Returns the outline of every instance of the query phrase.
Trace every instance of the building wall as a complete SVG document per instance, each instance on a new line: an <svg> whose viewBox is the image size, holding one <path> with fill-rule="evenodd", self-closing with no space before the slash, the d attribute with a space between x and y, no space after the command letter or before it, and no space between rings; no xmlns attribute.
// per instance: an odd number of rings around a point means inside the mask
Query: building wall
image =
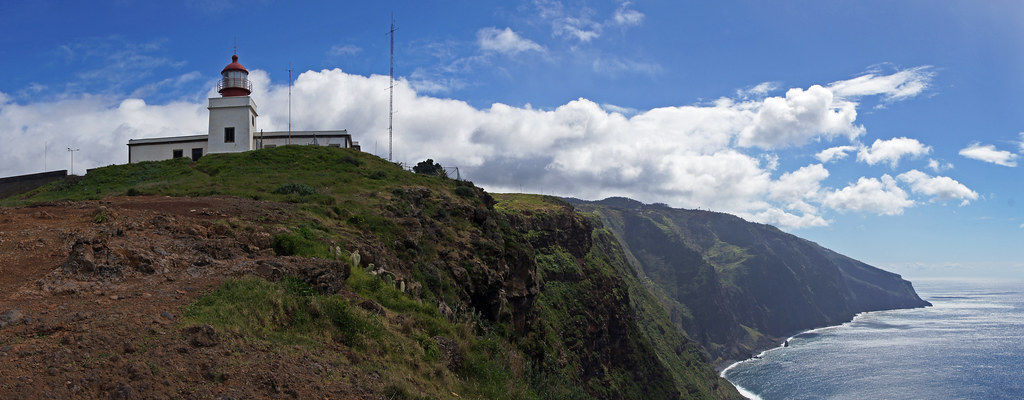
<svg viewBox="0 0 1024 400"><path fill-rule="evenodd" d="M16 195L27 192L51 182L65 178L67 175L67 170L54 171L2 178L0 178L0 199Z"/></svg>
<svg viewBox="0 0 1024 400"><path fill-rule="evenodd" d="M203 139L185 141L148 143L141 143L129 146L129 162L134 163L146 161L158 161L172 159L174 149L182 150L182 157L191 158L193 149L202 149L202 155L208 154L208 139ZM345 131L321 131L316 134L316 143L322 146L349 148L354 147L350 137ZM278 131L262 137L258 134L254 139L253 149L283 146L289 144L287 135L282 136ZM291 144L296 145L313 145L313 135L308 131L297 131L292 135ZM175 138L166 138L172 140Z"/></svg>
<svg viewBox="0 0 1024 400"><path fill-rule="evenodd" d="M256 130L255 117L257 116L256 107L250 96L233 96L231 97L219 97L209 98L209 139L207 149L209 153L220 153L248 151L254 149L253 134ZM226 127L234 127L235 131L233 143L224 142Z"/></svg>
<svg viewBox="0 0 1024 400"><path fill-rule="evenodd" d="M129 161L133 163L147 161L157 161L171 159L173 154L173 150L178 149L183 150L183 157L191 157L192 150L196 148L202 149L203 155L207 154L207 140L199 140L197 141L165 143L145 144L129 146Z"/></svg>
<svg viewBox="0 0 1024 400"><path fill-rule="evenodd" d="M346 135L316 135L316 143L322 146L332 146L346 148L351 147L351 137ZM264 148L288 145L289 141L287 136L260 137L258 132L256 135L254 148ZM313 137L306 132L296 135L292 135L291 144L296 145L308 145L313 144Z"/></svg>

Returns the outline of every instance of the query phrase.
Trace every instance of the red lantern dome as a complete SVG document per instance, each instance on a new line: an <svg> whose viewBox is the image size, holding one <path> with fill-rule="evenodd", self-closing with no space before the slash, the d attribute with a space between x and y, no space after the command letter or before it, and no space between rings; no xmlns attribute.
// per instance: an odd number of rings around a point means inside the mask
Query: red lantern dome
<svg viewBox="0 0 1024 400"><path fill-rule="evenodd" d="M237 62L238 56L233 54L231 63L226 66L221 72L222 78L219 82L217 88L222 97L243 96L247 96L251 94L252 88L251 84L248 80L248 71L242 65Z"/></svg>

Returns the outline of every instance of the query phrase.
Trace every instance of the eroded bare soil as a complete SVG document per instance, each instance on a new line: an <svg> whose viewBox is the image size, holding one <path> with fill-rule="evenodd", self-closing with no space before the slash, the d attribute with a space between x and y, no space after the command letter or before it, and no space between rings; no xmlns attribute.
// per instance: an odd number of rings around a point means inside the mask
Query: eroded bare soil
<svg viewBox="0 0 1024 400"><path fill-rule="evenodd" d="M334 348L278 347L272 350L263 345L181 322L181 308L230 277L247 275L280 275L282 270L316 275L342 272L309 260L273 256L271 225L289 218L286 206L233 198L120 197L100 201L72 202L0 210L0 398L380 398L378 377L351 366L356 355L339 344Z"/></svg>

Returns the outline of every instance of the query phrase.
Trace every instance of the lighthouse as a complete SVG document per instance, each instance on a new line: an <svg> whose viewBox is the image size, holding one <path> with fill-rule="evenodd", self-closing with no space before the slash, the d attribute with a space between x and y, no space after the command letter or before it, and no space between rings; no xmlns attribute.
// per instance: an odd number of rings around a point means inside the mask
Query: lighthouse
<svg viewBox="0 0 1024 400"><path fill-rule="evenodd" d="M251 98L252 86L248 78L249 73L245 67L239 63L237 53L232 56L232 62L221 71L221 78L218 82L217 89L221 96L209 98L209 127L207 152L212 153L224 153L248 151L254 148L254 133L256 128L257 107Z"/></svg>
<svg viewBox="0 0 1024 400"><path fill-rule="evenodd" d="M263 131L257 129L257 106L250 96L253 88L248 78L249 72L238 60L238 54L233 54L230 62L222 70L216 88L220 96L208 98L209 126L207 134L164 137L146 137L128 140L128 163L190 157L194 161L198 161L205 153L233 153L291 145L315 145L339 148L361 149L359 145L346 130L288 131Z"/></svg>

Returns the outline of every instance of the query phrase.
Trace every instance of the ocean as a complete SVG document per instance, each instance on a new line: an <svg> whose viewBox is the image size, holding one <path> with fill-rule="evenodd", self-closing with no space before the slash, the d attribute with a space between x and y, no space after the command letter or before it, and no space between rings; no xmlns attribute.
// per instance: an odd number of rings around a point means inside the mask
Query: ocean
<svg viewBox="0 0 1024 400"><path fill-rule="evenodd" d="M791 338L788 346L767 350L755 358L734 364L721 373L747 396L754 399L1024 399L1024 280L948 280L914 280L918 294L934 306L921 309L872 312L860 314L846 324L804 332Z"/></svg>

